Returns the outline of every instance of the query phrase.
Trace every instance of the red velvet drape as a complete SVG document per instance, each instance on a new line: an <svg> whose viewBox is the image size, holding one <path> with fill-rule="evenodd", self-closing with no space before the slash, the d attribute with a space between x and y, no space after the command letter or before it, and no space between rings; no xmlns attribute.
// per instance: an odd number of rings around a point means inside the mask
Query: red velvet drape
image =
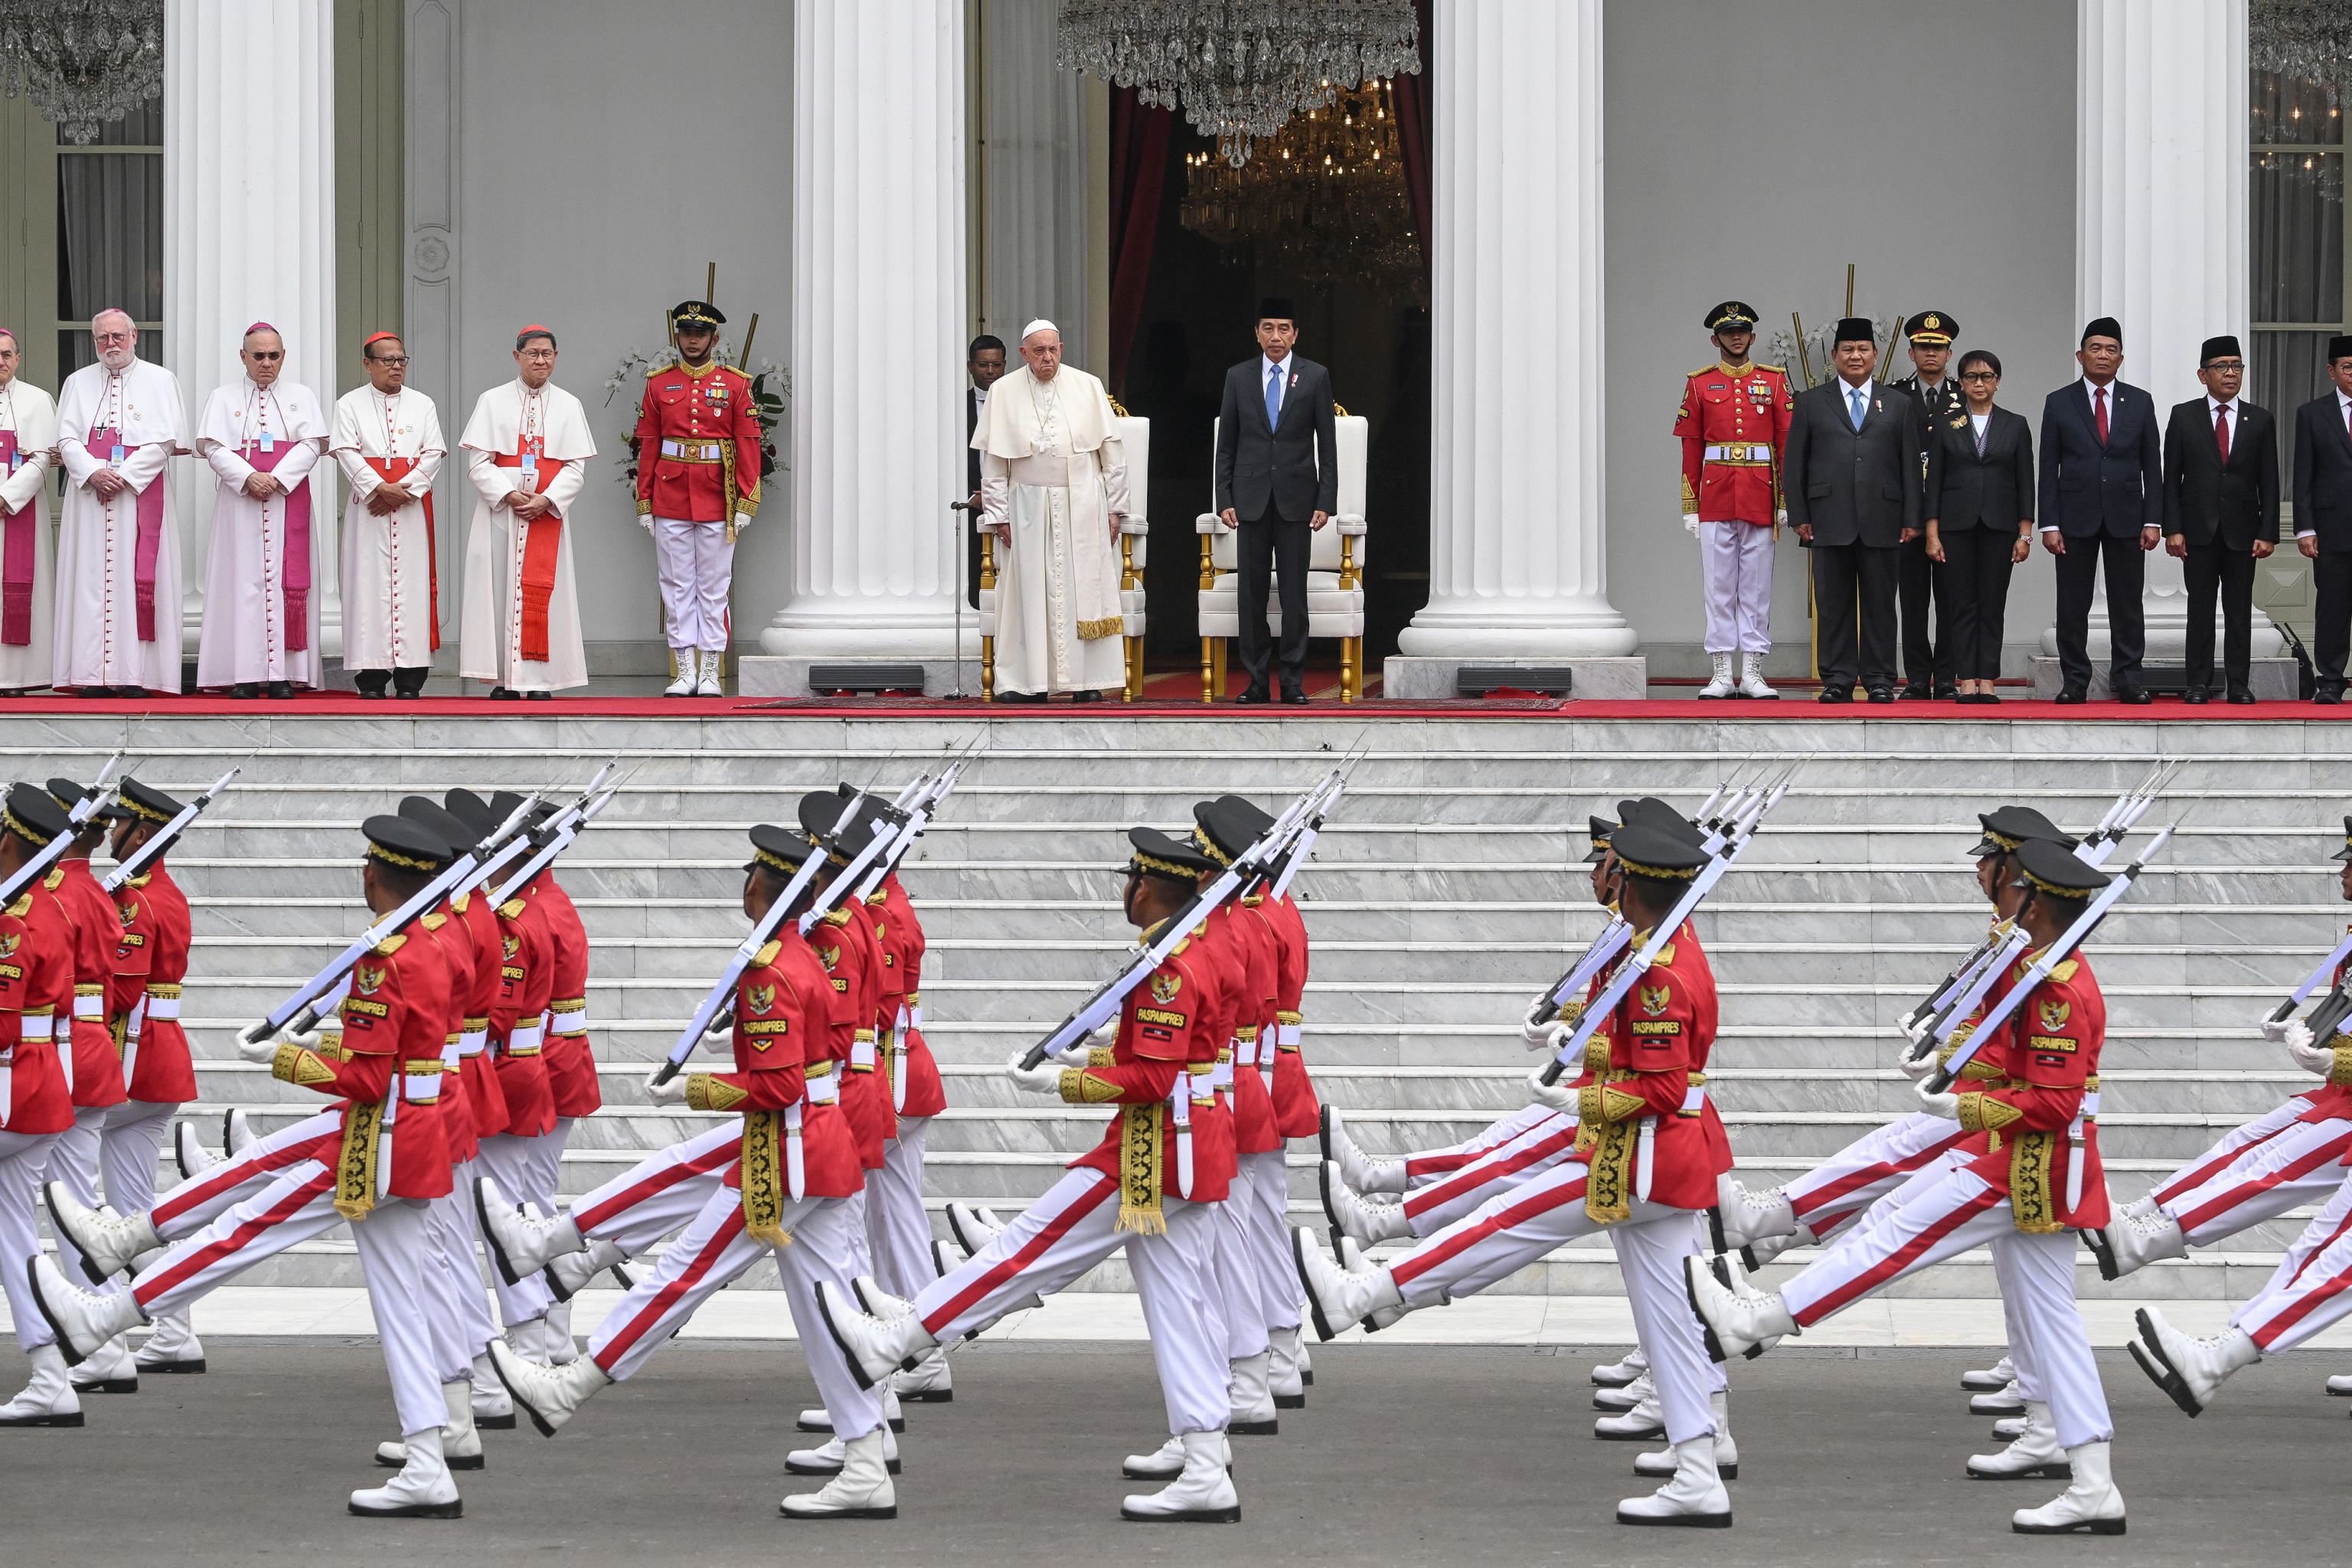
<svg viewBox="0 0 2352 1568"><path fill-rule="evenodd" d="M1392 101L1397 119L1400 152L1405 173L1416 235L1419 238L1424 280L1429 277L1432 237L1432 176L1429 149L1429 89L1432 38L1431 0L1416 0L1422 67L1420 73L1401 73L1393 79Z"/></svg>
<svg viewBox="0 0 2352 1568"><path fill-rule="evenodd" d="M1114 89L1111 95L1108 350L1109 385L1123 394L1129 353L1141 316L1161 208L1172 122L1170 110L1142 108L1133 89Z"/></svg>

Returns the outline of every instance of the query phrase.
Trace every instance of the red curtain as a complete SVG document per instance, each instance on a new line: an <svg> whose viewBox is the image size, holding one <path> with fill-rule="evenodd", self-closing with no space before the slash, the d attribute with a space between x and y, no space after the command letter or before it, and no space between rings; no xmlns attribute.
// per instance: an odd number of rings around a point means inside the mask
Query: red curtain
<svg viewBox="0 0 2352 1568"><path fill-rule="evenodd" d="M1133 89L1114 89L1111 95L1109 264L1110 277L1108 367L1110 388L1123 394L1130 348L1139 323L1160 215L1171 131L1171 110L1142 108Z"/></svg>
<svg viewBox="0 0 2352 1568"><path fill-rule="evenodd" d="M1393 79L1392 100L1396 114L1401 155L1405 171L1416 236L1419 239L1424 279L1429 276L1432 237L1432 175L1428 143L1429 125L1428 89L1432 39L1431 0L1416 0L1422 66L1420 73L1401 73Z"/></svg>

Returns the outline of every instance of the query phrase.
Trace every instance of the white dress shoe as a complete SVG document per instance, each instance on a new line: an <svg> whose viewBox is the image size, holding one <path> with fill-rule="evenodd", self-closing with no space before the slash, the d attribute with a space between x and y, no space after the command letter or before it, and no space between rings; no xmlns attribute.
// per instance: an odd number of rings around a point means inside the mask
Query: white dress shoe
<svg viewBox="0 0 2352 1568"><path fill-rule="evenodd" d="M403 1436L404 1468L383 1487L352 1491L347 1507L351 1514L369 1517L453 1519L462 1517L462 1501L443 1454L443 1433L438 1427Z"/></svg>
<svg viewBox="0 0 2352 1568"><path fill-rule="evenodd" d="M832 1434L835 1428L825 1407L808 1407L799 1411L795 1424L799 1431L818 1434ZM904 1433L908 1427L896 1389L886 1386L880 1404L887 1428L894 1433Z"/></svg>
<svg viewBox="0 0 2352 1568"><path fill-rule="evenodd" d="M614 1381L592 1358L583 1357L564 1368L551 1368L525 1358L502 1341L493 1341L487 1349L492 1364L514 1402L544 1436L551 1436L576 1414L589 1397Z"/></svg>
<svg viewBox="0 0 2352 1568"><path fill-rule="evenodd" d="M2011 1416L2024 1414L2025 1403L2019 1384L2013 1381L2000 1389L1972 1395L1969 1405L1969 1413L1979 1415Z"/></svg>
<svg viewBox="0 0 2352 1568"><path fill-rule="evenodd" d="M1617 1363L1596 1365L1591 1374L1591 1383L1598 1387L1621 1387L1647 1373L1650 1367L1645 1354L1637 1347Z"/></svg>
<svg viewBox="0 0 2352 1568"><path fill-rule="evenodd" d="M1742 658L1742 678L1737 689L1739 695L1749 699L1767 700L1777 699L1780 694L1765 681L1762 669L1764 655L1747 653Z"/></svg>
<svg viewBox="0 0 2352 1568"><path fill-rule="evenodd" d="M82 1269L91 1284L102 1285L115 1274L124 1271L140 1254L163 1245L147 1214L121 1217L110 1209L92 1209L81 1204L57 1181L44 1184L44 1198L54 1225L83 1256Z"/></svg>
<svg viewBox="0 0 2352 1568"><path fill-rule="evenodd" d="M31 1376L26 1385L4 1405L0 1405L0 1426L79 1427L85 1424L79 1402L69 1384L67 1364L57 1344L39 1346L26 1352L31 1365Z"/></svg>
<svg viewBox="0 0 2352 1568"><path fill-rule="evenodd" d="M909 1358L939 1343L911 1311L886 1321L869 1315L832 1280L820 1280L818 1288L819 1313L848 1360L851 1372L864 1388L874 1388L883 1383Z"/></svg>
<svg viewBox="0 0 2352 1568"><path fill-rule="evenodd" d="M101 1296L70 1283L48 1256L43 1254L33 1261L32 1282L40 1310L57 1334L58 1350L68 1364L73 1364L143 1321L135 1297L130 1289Z"/></svg>
<svg viewBox="0 0 2352 1568"><path fill-rule="evenodd" d="M847 1442L837 1436L815 1448L792 1450L787 1454L786 1469L791 1474L809 1476L831 1476L840 1474L845 1466ZM887 1473L894 1475L901 1472L901 1462L896 1436L886 1426L882 1428L884 1458Z"/></svg>
<svg viewBox="0 0 2352 1568"><path fill-rule="evenodd" d="M1376 1158L1364 1152L1348 1132L1341 1111L1328 1103L1321 1108L1320 1141L1322 1160L1337 1163L1346 1184L1359 1194L1402 1194L1409 1185L1403 1158Z"/></svg>
<svg viewBox="0 0 2352 1568"><path fill-rule="evenodd" d="M568 1214L546 1219L523 1210L506 1195L493 1177L486 1175L477 1178L475 1198L484 1240L488 1243L494 1264L509 1285L517 1285L543 1269L556 1257L583 1250L587 1244Z"/></svg>
<svg viewBox="0 0 2352 1568"><path fill-rule="evenodd" d="M1344 1270L1331 1260L1310 1232L1302 1227L1294 1231L1294 1252L1313 1323L1319 1338L1328 1341L1374 1312L1402 1305L1402 1298L1387 1268L1367 1268L1360 1272Z"/></svg>
<svg viewBox="0 0 2352 1568"><path fill-rule="evenodd" d="M667 697L683 697L693 695L698 678L698 654L696 649L672 649L672 660L676 673L670 683L664 688L663 695Z"/></svg>
<svg viewBox="0 0 2352 1568"><path fill-rule="evenodd" d="M1228 1433L1234 1436L1270 1436L1278 1434L1278 1420L1269 1384L1270 1351L1230 1363Z"/></svg>
<svg viewBox="0 0 2352 1568"><path fill-rule="evenodd" d="M68 1380L77 1394L131 1394L139 1391L138 1369L125 1335L119 1335L93 1352L69 1372Z"/></svg>
<svg viewBox="0 0 2352 1568"><path fill-rule="evenodd" d="M174 1158L183 1180L193 1180L221 1163L221 1159L204 1148L198 1139L193 1124L184 1120L174 1122L173 1140Z"/></svg>
<svg viewBox="0 0 2352 1568"><path fill-rule="evenodd" d="M1122 1519L1139 1521L1238 1522L1240 1516L1238 1499L1224 1457L1226 1450L1222 1432L1195 1432L1181 1435L1179 1441L1184 1456L1183 1468L1167 1487L1152 1494L1131 1494L1123 1499L1120 1512Z"/></svg>
<svg viewBox="0 0 2352 1568"><path fill-rule="evenodd" d="M1412 1233L1402 1204L1366 1200L1348 1184L1337 1161L1325 1161L1319 1167L1320 1194L1326 1213L1333 1228L1366 1246L1411 1237Z"/></svg>
<svg viewBox="0 0 2352 1568"><path fill-rule="evenodd" d="M1727 1173L1717 1178L1717 1205L1726 1247L1736 1250L1763 1240L1793 1237L1799 1227L1790 1202L1780 1188L1751 1192Z"/></svg>
<svg viewBox="0 0 2352 1568"><path fill-rule="evenodd" d="M1270 1355L1268 1384L1274 1405L1278 1409L1302 1409L1307 1403L1305 1390L1312 1372L1307 1365L1301 1327L1296 1324L1286 1328L1269 1328Z"/></svg>
<svg viewBox="0 0 2352 1568"><path fill-rule="evenodd" d="M590 1242L583 1251L560 1253L550 1259L540 1275L558 1302L568 1302L602 1273L609 1269L624 1279L625 1289L633 1282L621 1269L626 1256L623 1249L609 1240L599 1239Z"/></svg>
<svg viewBox="0 0 2352 1568"><path fill-rule="evenodd" d="M1160 1448L1150 1454L1128 1455L1122 1462L1121 1475L1129 1479L1169 1481L1181 1474L1185 1465L1185 1451L1181 1436L1171 1435ZM1230 1473L1234 1464L1230 1443L1225 1434L1219 1434L1219 1460Z"/></svg>
<svg viewBox="0 0 2352 1568"><path fill-rule="evenodd" d="M1730 697L1735 689L1733 668L1733 656L1727 652L1712 654L1712 679L1696 693L1700 699L1717 700Z"/></svg>
<svg viewBox="0 0 2352 1568"><path fill-rule="evenodd" d="M1762 1346L1767 1342L1800 1332L1780 1295L1768 1293L1737 1294L1717 1279L1704 1258L1694 1255L1685 1259L1686 1288L1693 1309L1699 1318L1710 1355L1719 1362Z"/></svg>
<svg viewBox="0 0 2352 1568"><path fill-rule="evenodd" d="M1654 1394L1627 1410L1597 1417L1593 1426L1593 1436L1602 1441L1648 1441L1664 1436L1664 1431L1660 1405Z"/></svg>
<svg viewBox="0 0 2352 1568"><path fill-rule="evenodd" d="M1726 1481L1738 1478L1738 1451L1729 1426L1727 1392L1716 1390L1710 1397L1716 1430L1713 1442L1714 1456L1717 1475ZM1652 1479L1675 1476L1680 1464L1675 1448L1637 1454L1633 1467L1635 1475Z"/></svg>
<svg viewBox="0 0 2352 1568"><path fill-rule="evenodd" d="M1618 1522L1630 1525L1727 1528L1733 1523L1729 1500L1717 1467L1714 1437L1702 1436L1673 1446L1676 1467L1671 1479L1652 1495L1620 1501L1616 1515Z"/></svg>
<svg viewBox="0 0 2352 1568"><path fill-rule="evenodd" d="M2260 1348L2245 1331L2233 1325L2210 1338L2194 1338L2181 1333L2152 1309L2140 1309L2136 1315L2140 1335L2127 1346L2141 1369L2168 1394L2183 1412L2193 1417L2207 1407L2230 1374L2262 1359Z"/></svg>
<svg viewBox="0 0 2352 1568"><path fill-rule="evenodd" d="M443 1460L450 1470L480 1470L486 1468L483 1447L473 1415L471 1381L458 1380L443 1385L447 1423L441 1430ZM405 1442L395 1441L380 1444L374 1458L378 1466L404 1470L408 1461L408 1447Z"/></svg>
<svg viewBox="0 0 2352 1568"><path fill-rule="evenodd" d="M891 1391L898 1400L919 1404L946 1404L953 1401L952 1376L944 1347L936 1347L919 1359L913 1368L902 1370L892 1378Z"/></svg>
<svg viewBox="0 0 2352 1568"><path fill-rule="evenodd" d="M790 1495L781 1501L779 1512L787 1518L802 1520L852 1519L894 1519L897 1515L890 1465L886 1458L887 1432L879 1428L847 1442L844 1447L844 1464L839 1473L816 1493Z"/></svg>
<svg viewBox="0 0 2352 1568"><path fill-rule="evenodd" d="M255 1142L257 1136L252 1128L246 1112L242 1108L231 1108L224 1113L223 1129L223 1146L226 1154L233 1156L242 1152Z"/></svg>
<svg viewBox="0 0 2352 1568"><path fill-rule="evenodd" d="M2015 1380L2016 1373L2012 1360L2005 1355L1990 1369L1974 1370L1964 1373L1960 1380L1960 1387L1970 1392L1988 1392L2000 1389Z"/></svg>
<svg viewBox="0 0 2352 1568"><path fill-rule="evenodd" d="M1628 1384L1617 1387L1598 1389L1591 1397L1594 1409L1611 1413L1622 1413L1646 1402L1655 1403L1656 1394L1654 1380L1645 1373Z"/></svg>
<svg viewBox="0 0 2352 1568"><path fill-rule="evenodd" d="M709 698L724 696L721 676L723 661L722 652L705 650L700 655L700 674L695 689L695 695Z"/></svg>
<svg viewBox="0 0 2352 1568"><path fill-rule="evenodd" d="M2012 1515L2012 1530L2018 1533L2053 1534L2084 1531L2095 1535L2120 1535L2126 1533L2125 1502L2111 1479L2109 1444L2096 1441L2065 1451L2073 1479L2065 1493L2041 1508L2019 1510Z"/></svg>
<svg viewBox="0 0 2352 1568"><path fill-rule="evenodd" d="M1997 1454L1973 1456L1967 1461L1966 1473L1973 1479L2072 1479L2072 1470L2059 1442L2050 1406L2043 1401L2031 1401L2021 1420L2022 1430Z"/></svg>

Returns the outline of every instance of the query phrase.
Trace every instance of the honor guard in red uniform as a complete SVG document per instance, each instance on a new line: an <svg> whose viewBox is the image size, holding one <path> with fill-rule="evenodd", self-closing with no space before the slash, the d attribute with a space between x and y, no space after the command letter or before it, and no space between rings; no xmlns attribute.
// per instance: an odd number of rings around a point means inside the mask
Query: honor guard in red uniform
<svg viewBox="0 0 2352 1568"><path fill-rule="evenodd" d="M444 1457L443 1427L467 1419L466 1368L444 1363L432 1324L446 1299L437 1275L446 1268L431 1237L427 1207L452 1190L450 1160L438 1105L451 1006L447 973L434 943L414 929L387 937L352 967L331 1026L311 1039L239 1038L239 1054L268 1065L276 1079L335 1098L340 1126L331 1145L286 1168L273 1182L163 1255L126 1289L102 1297L72 1284L45 1258L34 1277L38 1303L70 1361L162 1310L185 1305L254 1265L349 1220L393 1387L406 1465L388 1484L352 1493L349 1511L369 1517L458 1517L463 1508ZM447 842L405 817L382 816L366 818L362 890L369 910L382 916L400 908L455 857ZM52 1188L50 1205L62 1227L78 1206Z"/></svg>
<svg viewBox="0 0 2352 1568"><path fill-rule="evenodd" d="M666 695L721 696L721 663L730 640L729 597L734 542L759 509L762 445L751 382L745 374L711 358L717 331L726 318L708 301L688 300L675 307L670 314L681 363L649 374L636 428L637 513L654 539L667 636L677 673Z"/></svg>
<svg viewBox="0 0 2352 1568"><path fill-rule="evenodd" d="M1711 309L1704 322L1718 352L1718 361L1690 374L1674 427L1682 446L1682 512L1685 526L1700 542L1706 612L1705 647L1712 659L1712 676L1702 697L1777 697L1763 677L1762 665L1771 647L1769 615L1775 525L1785 519L1780 489L1780 458L1794 403L1785 369L1748 361L1757 319L1754 308L1734 300ZM1742 674L1734 685L1733 654L1743 655Z"/></svg>

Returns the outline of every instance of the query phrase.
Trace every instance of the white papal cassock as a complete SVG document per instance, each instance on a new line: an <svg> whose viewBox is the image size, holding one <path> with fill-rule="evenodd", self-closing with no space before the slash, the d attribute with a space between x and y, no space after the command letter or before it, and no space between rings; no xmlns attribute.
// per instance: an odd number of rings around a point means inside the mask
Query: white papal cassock
<svg viewBox="0 0 2352 1568"><path fill-rule="evenodd" d="M982 511L989 525L1011 524L1010 548L1001 548L996 583L995 686L1000 691L1026 692L1106 690L1124 686L1125 669L1118 563L1108 520L1129 505L1123 455L1108 395L1097 379L1064 364L1050 381L1039 381L1025 364L992 387L970 444L982 453Z"/></svg>
<svg viewBox="0 0 2352 1568"><path fill-rule="evenodd" d="M358 388L338 400L329 447L350 486L340 543L345 668L373 670L425 668L437 647L437 572L430 490L447 451L432 399L405 387L388 396L371 385ZM370 496L385 481L396 482L416 498L392 514L374 516L365 505Z"/></svg>
<svg viewBox="0 0 2352 1568"><path fill-rule="evenodd" d="M99 363L77 371L67 380L59 397L58 448L68 477L59 536L53 683L61 688L131 687L174 692L181 689L181 583L177 519L164 471L170 457L185 449L186 426L179 386L170 372L135 358L119 374ZM132 488L105 501L89 485L93 474L112 467Z"/></svg>
<svg viewBox="0 0 2352 1568"><path fill-rule="evenodd" d="M315 531L323 521L309 479L330 434L324 413L310 388L282 380L259 387L248 374L211 393L196 427L194 446L218 479L206 564L196 683L201 689L282 680L302 688L320 685ZM258 500L241 488L256 471L269 472L284 485L284 492Z"/></svg>
<svg viewBox="0 0 2352 1568"><path fill-rule="evenodd" d="M57 429L57 406L47 393L19 377L0 387L0 689L26 689L50 686L55 594L47 481Z"/></svg>
<svg viewBox="0 0 2352 1568"><path fill-rule="evenodd" d="M578 399L550 383L534 392L518 379L482 394L460 438L477 500L467 542L460 656L461 675L519 691L549 690L583 685L587 679L574 583L569 519L584 483L585 461L597 452ZM555 510L534 524L517 528L506 497L516 489L547 495Z"/></svg>

